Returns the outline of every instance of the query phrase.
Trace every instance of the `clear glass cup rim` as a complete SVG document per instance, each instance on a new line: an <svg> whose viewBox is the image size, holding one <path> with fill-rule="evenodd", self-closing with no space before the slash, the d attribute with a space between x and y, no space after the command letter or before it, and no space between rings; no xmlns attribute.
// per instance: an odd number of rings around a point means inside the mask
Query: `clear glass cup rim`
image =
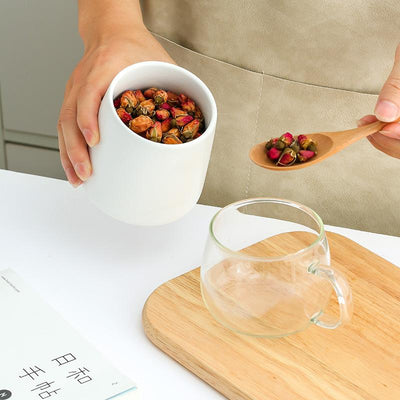
<svg viewBox="0 0 400 400"><path fill-rule="evenodd" d="M239 258L256 261L267 262L272 262L281 261L296 257L308 251L321 242L325 237L325 231L323 222L319 215L312 209L302 204L295 201L278 198L266 197L259 197L255 198L251 198L237 201L224 207L217 212L212 219L209 225L209 232L210 236L217 246L227 253ZM217 238L214 232L214 225L218 217L227 210L257 203L275 203L290 206L298 209L304 212L314 219L314 221L319 225L319 234L315 241L302 249L296 252L277 257L261 257L246 255L238 251L233 250L221 243Z"/></svg>

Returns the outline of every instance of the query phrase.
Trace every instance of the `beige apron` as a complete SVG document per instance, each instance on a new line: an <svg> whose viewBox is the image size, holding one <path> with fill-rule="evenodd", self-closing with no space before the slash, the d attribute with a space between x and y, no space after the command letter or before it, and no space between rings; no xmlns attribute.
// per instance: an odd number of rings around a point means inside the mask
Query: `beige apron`
<svg viewBox="0 0 400 400"><path fill-rule="evenodd" d="M390 72L396 47L400 40L400 2L396 0L257 0L163 0L143 0L142 5L145 23L178 64L192 71L205 81L215 95L219 113L217 133L204 191L200 202L220 206L248 197L271 196L292 199L310 206L321 216L325 223L400 236L400 161L378 151L365 139L318 165L298 171L281 173L264 170L252 164L247 156L252 145L287 131L296 133L353 128L360 117L373 112L379 90Z"/></svg>

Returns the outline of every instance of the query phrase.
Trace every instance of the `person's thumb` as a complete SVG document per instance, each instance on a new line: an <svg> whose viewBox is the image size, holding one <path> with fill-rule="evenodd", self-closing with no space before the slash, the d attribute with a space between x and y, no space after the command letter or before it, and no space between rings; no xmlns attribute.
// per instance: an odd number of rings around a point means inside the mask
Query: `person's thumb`
<svg viewBox="0 0 400 400"><path fill-rule="evenodd" d="M396 52L394 64L393 68L380 93L375 109L375 114L378 119L384 122L392 122L400 117L400 46L398 46Z"/></svg>

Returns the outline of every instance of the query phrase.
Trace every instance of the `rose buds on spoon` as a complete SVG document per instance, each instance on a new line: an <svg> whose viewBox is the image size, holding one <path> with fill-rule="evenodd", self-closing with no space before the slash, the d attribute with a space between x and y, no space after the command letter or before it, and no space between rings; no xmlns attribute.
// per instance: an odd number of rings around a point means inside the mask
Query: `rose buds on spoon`
<svg viewBox="0 0 400 400"><path fill-rule="evenodd" d="M287 146L290 140L289 135L286 134L282 137L276 139L283 144L276 144L266 149L267 142L259 143L252 148L249 155L253 162L261 167L272 170L283 171L294 170L304 168L315 164L335 154L357 141L380 131L387 123L379 121L358 128L342 131L314 133L305 135L308 140L316 145L316 149L310 147L302 148L300 143L302 135L297 136L297 142L301 147L297 153L297 149L290 147L292 142ZM370 142L378 149L395 158L400 158L400 140L388 138L380 134L369 137ZM297 155L295 160L293 153ZM312 156L311 152L315 153Z"/></svg>

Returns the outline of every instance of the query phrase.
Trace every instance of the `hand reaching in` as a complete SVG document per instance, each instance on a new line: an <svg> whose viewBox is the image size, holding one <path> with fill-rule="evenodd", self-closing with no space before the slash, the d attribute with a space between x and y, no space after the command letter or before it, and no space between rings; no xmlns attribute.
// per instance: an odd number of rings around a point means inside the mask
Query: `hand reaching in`
<svg viewBox="0 0 400 400"><path fill-rule="evenodd" d="M131 36L108 35L94 34L92 29L90 39L85 42L85 52L83 57L76 67L66 85L64 99L58 120L58 136L61 162L69 182L76 187L89 178L92 172L88 148L96 145L100 139L97 118L101 100L114 76L125 67L138 62L152 60L174 63L167 53L146 28L141 23L131 30ZM99 6L98 2L93 2L95 6Z"/></svg>

